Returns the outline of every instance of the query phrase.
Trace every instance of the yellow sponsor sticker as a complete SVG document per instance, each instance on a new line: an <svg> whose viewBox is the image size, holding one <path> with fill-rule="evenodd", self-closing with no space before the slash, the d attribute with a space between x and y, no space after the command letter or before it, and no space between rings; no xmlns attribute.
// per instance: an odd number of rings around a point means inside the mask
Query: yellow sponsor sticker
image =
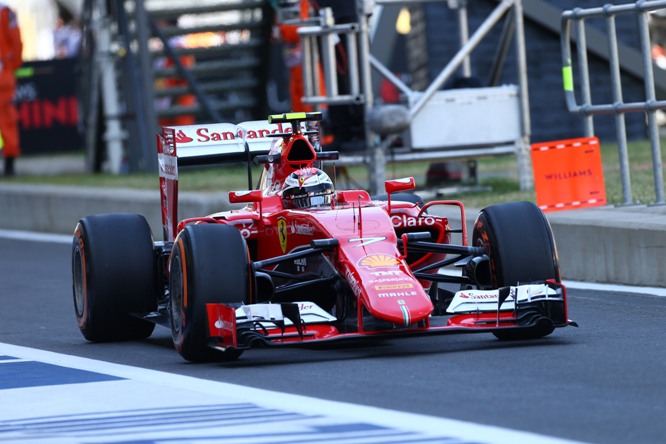
<svg viewBox="0 0 666 444"><path fill-rule="evenodd" d="M378 285L374 286L375 289L379 291L395 290L404 289L414 288L414 285L410 283L407 283L403 284L398 284L382 285Z"/></svg>

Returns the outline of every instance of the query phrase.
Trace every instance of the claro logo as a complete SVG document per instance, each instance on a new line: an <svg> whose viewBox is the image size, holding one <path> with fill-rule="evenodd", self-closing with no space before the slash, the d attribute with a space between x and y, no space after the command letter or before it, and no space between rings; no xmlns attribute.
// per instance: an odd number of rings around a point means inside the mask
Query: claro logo
<svg viewBox="0 0 666 444"><path fill-rule="evenodd" d="M391 215L391 221L394 227L398 228L409 227L413 227L432 226L436 224L436 220L433 216L419 217L415 217L403 215Z"/></svg>

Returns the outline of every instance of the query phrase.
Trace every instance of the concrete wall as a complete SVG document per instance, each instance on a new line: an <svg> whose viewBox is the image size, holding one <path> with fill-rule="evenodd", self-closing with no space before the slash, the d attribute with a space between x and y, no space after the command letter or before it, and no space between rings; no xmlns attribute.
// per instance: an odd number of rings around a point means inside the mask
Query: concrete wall
<svg viewBox="0 0 666 444"><path fill-rule="evenodd" d="M156 239L162 239L160 199L158 190L144 190L72 187L64 186L0 184L0 227L5 229L24 230L55 233L72 233L79 219L88 215L107 213L136 213L144 215L148 221ZM179 219L210 214L230 207L226 193L181 193L179 195Z"/></svg>
<svg viewBox="0 0 666 444"><path fill-rule="evenodd" d="M661 287L666 287L666 274L662 260L666 253L666 206L631 206L618 208L608 207L558 212L547 214L555 236L563 279L573 280ZM158 191L96 188L88 189L69 187L0 184L0 228L7 229L69 234L73 232L75 225L80 218L92 214L126 212L143 214L150 223L155 240L162 240L161 218ZM226 193L181 193L179 218L205 215L230 208ZM453 228L461 226L458 210L448 210L440 215L450 218ZM479 211L467 208L468 239L471 243L472 225Z"/></svg>

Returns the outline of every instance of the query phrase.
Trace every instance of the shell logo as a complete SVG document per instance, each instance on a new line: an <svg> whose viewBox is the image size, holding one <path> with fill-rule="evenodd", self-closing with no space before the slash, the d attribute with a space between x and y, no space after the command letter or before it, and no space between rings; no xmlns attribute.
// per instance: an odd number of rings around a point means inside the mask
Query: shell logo
<svg viewBox="0 0 666 444"><path fill-rule="evenodd" d="M361 258L357 265L369 268L390 267L396 266L400 264L399 260L393 256L385 254L374 254Z"/></svg>

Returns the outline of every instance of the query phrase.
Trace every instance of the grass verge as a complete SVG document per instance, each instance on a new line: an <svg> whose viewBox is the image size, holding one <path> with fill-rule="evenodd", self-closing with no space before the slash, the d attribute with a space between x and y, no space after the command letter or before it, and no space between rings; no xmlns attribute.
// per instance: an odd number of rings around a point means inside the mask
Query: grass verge
<svg viewBox="0 0 666 444"><path fill-rule="evenodd" d="M461 201L470 208L481 208L496 203L520 200L536 202L535 190L520 191L518 179L517 163L514 156L478 159L477 168L478 186L441 188L444 193L439 193L439 197ZM156 174L138 173L122 175L70 173L55 175L21 175L11 179L0 176L0 182L13 183L68 185L87 187L116 187L146 189L158 189L158 180ZM179 174L181 190L186 191L215 192L244 189L248 188L247 169L243 164L223 167L203 168L192 170L182 169ZM645 204L654 202L656 195L653 176L653 165L650 141L633 141L628 144L628 151L633 202ZM602 157L607 200L610 205L624 203L617 144L611 143L601 143ZM391 164L387 166L386 175L387 179L413 176L421 188L425 185L428 163ZM338 175L338 188L364 187L367 182L367 170L362 165L348 168L349 182L343 175ZM260 167L252 167L253 183L257 182L260 172Z"/></svg>

